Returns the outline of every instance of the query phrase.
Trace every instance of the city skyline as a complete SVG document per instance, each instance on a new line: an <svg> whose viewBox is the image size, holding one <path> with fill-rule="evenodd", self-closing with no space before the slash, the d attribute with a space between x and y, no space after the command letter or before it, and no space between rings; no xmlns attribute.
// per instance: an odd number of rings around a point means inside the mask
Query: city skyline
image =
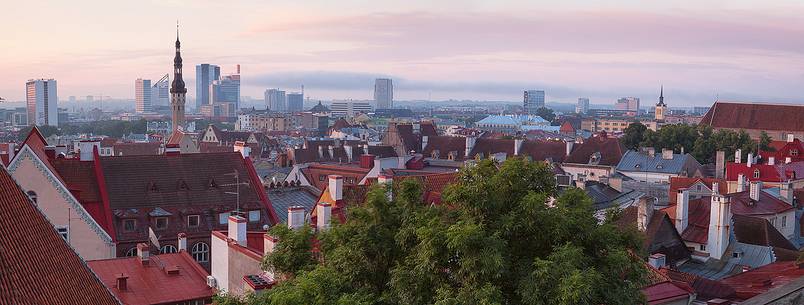
<svg viewBox="0 0 804 305"><path fill-rule="evenodd" d="M303 84L310 99L372 99L374 78L394 78L395 100L458 99L520 101L522 90L533 88L546 91L546 101L572 103L579 97L589 97L594 104L613 103L620 96L635 96L652 105L657 97L657 87L664 83L668 106L710 105L715 99L799 103L797 87L804 79L800 69L804 66L803 45L792 38L802 34L797 17L804 9L804 5L793 1L775 1L756 9L757 1L710 1L702 5L688 0L670 5L619 1L596 5L539 1L527 4L513 2L495 3L469 2L456 8L458 2L390 4L382 10L370 9L358 2L298 4L278 3L266 9L247 1L227 4L203 1L182 14L169 9L183 5L182 1L148 2L140 7L122 2L111 14L89 15L104 6L91 1L79 3L54 3L39 8L35 2L11 6L5 23L18 25L19 30L8 34L15 45L0 42L7 56L0 60L0 95L10 101L23 101L25 80L35 78L58 78L61 97L102 94L131 99L131 80L138 78L153 79L170 71L170 51L175 20L181 21L187 67L207 62L221 66L222 74L232 73L238 63L243 67L241 95L259 97L266 88L298 88ZM31 8L56 21L75 17L88 22L69 23L53 31L48 25L21 18ZM208 22L214 15L230 21L227 27ZM144 10L152 12L143 22L131 22ZM187 83L194 87L195 79L186 76ZM136 42L122 38L137 35Z"/></svg>

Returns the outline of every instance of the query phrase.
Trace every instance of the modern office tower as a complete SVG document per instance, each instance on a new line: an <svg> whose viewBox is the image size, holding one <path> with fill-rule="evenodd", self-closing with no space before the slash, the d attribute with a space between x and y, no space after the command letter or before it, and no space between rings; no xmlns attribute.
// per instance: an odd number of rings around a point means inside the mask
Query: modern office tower
<svg viewBox="0 0 804 305"><path fill-rule="evenodd" d="M215 65L207 64L200 64L196 66L196 110L200 109L200 106L206 104L210 104L213 102L209 97L209 89L212 82L220 78L220 67Z"/></svg>
<svg viewBox="0 0 804 305"><path fill-rule="evenodd" d="M287 111L290 112L298 112L303 111L303 93L295 92L291 92L293 93L287 93L286 95L287 107Z"/></svg>
<svg viewBox="0 0 804 305"><path fill-rule="evenodd" d="M535 114L539 108L545 107L545 92L542 90L525 90L524 93L524 110L526 114Z"/></svg>
<svg viewBox="0 0 804 305"><path fill-rule="evenodd" d="M640 100L639 98L633 97L624 97L618 99L616 105L615 103L615 108L618 110L634 111L637 115L639 114Z"/></svg>
<svg viewBox="0 0 804 305"><path fill-rule="evenodd" d="M333 101L331 107L331 114L336 117L353 117L360 113L368 113L373 110L370 102L366 101L353 101L350 100L346 101Z"/></svg>
<svg viewBox="0 0 804 305"><path fill-rule="evenodd" d="M170 81L169 74L165 74L160 80L152 84L151 93L151 102L152 108L155 106L169 106L170 102L170 91L169 93Z"/></svg>
<svg viewBox="0 0 804 305"><path fill-rule="evenodd" d="M576 107L575 112L581 114L585 114L588 112L589 108L589 98L578 98L578 101Z"/></svg>
<svg viewBox="0 0 804 305"><path fill-rule="evenodd" d="M136 109L135 107L137 113L144 113L152 111L152 95L151 80L138 78L135 82L135 95Z"/></svg>
<svg viewBox="0 0 804 305"><path fill-rule="evenodd" d="M382 78L375 79L374 98L376 109L388 109L393 108L393 86L392 79Z"/></svg>
<svg viewBox="0 0 804 305"><path fill-rule="evenodd" d="M28 124L42 126L46 125L53 126L58 126L58 108L57 84L55 79L40 79L26 81L27 118Z"/></svg>
<svg viewBox="0 0 804 305"><path fill-rule="evenodd" d="M277 112L283 112L287 110L286 105L286 92L282 90L276 89L269 89L265 91L265 102L269 110Z"/></svg>
<svg viewBox="0 0 804 305"><path fill-rule="evenodd" d="M223 102L234 103L236 109L239 109L240 97L240 74L234 74L225 76L219 80L213 82L214 86L216 86L215 90L217 95L214 99L210 99L214 103L218 103Z"/></svg>

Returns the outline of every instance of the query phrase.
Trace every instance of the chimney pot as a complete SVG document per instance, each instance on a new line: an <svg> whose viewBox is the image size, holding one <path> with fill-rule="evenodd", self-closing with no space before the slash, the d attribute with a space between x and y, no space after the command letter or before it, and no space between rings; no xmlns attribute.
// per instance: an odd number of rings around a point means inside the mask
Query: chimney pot
<svg viewBox="0 0 804 305"><path fill-rule="evenodd" d="M735 159L734 163L738 163L737 164L741 163L741 159L742 154L741 153L741 149L737 149L735 152Z"/></svg>
<svg viewBox="0 0 804 305"><path fill-rule="evenodd" d="M675 223L676 229L679 234L684 234L683 233L687 227L688 223L689 199L689 190L679 190L677 195L676 212L676 219Z"/></svg>
<svg viewBox="0 0 804 305"><path fill-rule="evenodd" d="M187 251L187 237L186 233L179 233L178 236L178 250L179 252L183 251Z"/></svg>
<svg viewBox="0 0 804 305"><path fill-rule="evenodd" d="M649 264L655 268L659 269L660 268L664 267L666 264L666 255L661 253L654 253L656 254L652 254L649 258Z"/></svg>
<svg viewBox="0 0 804 305"><path fill-rule="evenodd" d="M240 245L245 247L247 244L246 231L247 223L246 219L241 216L237 215L233 215L228 217L228 237L236 242Z"/></svg>
<svg viewBox="0 0 804 305"><path fill-rule="evenodd" d="M316 206L317 212L317 229L320 231L325 231L329 228L331 220L331 205L325 202L321 202Z"/></svg>
<svg viewBox="0 0 804 305"><path fill-rule="evenodd" d="M794 142L795 136L792 134L787 134L786 139L788 143L790 142Z"/></svg>
<svg viewBox="0 0 804 305"><path fill-rule="evenodd" d="M737 182L737 187L736 192L741 192L745 191L745 178L743 173L739 173L738 175Z"/></svg>
<svg viewBox="0 0 804 305"><path fill-rule="evenodd" d="M775 157L771 156L768 159L768 165L775 165Z"/></svg>
<svg viewBox="0 0 804 305"><path fill-rule="evenodd" d="M751 200L756 202L760 200L760 194L762 191L762 181L752 181L750 184L749 197L750 195Z"/></svg>
<svg viewBox="0 0 804 305"><path fill-rule="evenodd" d="M375 156L371 154L362 154L360 158L360 167L365 169L369 169L373 167L374 165Z"/></svg>
<svg viewBox="0 0 804 305"><path fill-rule="evenodd" d="M264 239L264 254L274 253L273 252L278 241L279 240L275 237L266 233L266 234L263 235Z"/></svg>
<svg viewBox="0 0 804 305"><path fill-rule="evenodd" d="M338 201L343 199L343 177L339 175L328 175L328 189L330 196L333 200Z"/></svg>

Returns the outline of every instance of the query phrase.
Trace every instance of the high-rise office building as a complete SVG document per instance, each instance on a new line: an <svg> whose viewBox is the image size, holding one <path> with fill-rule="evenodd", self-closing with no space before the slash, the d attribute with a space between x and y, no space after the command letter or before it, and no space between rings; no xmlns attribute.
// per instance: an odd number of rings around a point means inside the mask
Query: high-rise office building
<svg viewBox="0 0 804 305"><path fill-rule="evenodd" d="M333 101L331 107L331 114L336 117L353 117L360 113L368 113L373 110L370 101L356 101L348 100L346 101Z"/></svg>
<svg viewBox="0 0 804 305"><path fill-rule="evenodd" d="M240 95L240 74L234 74L225 76L219 80L213 82L213 85L216 86L215 90L217 96L211 101L214 103L226 102L230 103L234 103L235 107L239 109Z"/></svg>
<svg viewBox="0 0 804 305"><path fill-rule="evenodd" d="M391 79L383 78L379 78L375 80L374 94L374 98L376 109L388 109L393 108L393 84Z"/></svg>
<svg viewBox="0 0 804 305"><path fill-rule="evenodd" d="M287 111L290 112L296 112L303 111L303 93L295 92L291 92L293 93L287 93L286 95L287 107Z"/></svg>
<svg viewBox="0 0 804 305"><path fill-rule="evenodd" d="M30 80L26 82L26 92L28 124L42 126L46 125L53 126L58 126L58 108L57 84L55 79L38 79L36 80Z"/></svg>
<svg viewBox="0 0 804 305"><path fill-rule="evenodd" d="M165 74L158 82L152 83L151 94L151 104L153 109L155 105L156 106L169 106L170 102L170 91L169 93L170 81L169 74Z"/></svg>
<svg viewBox="0 0 804 305"><path fill-rule="evenodd" d="M135 107L137 113L144 113L152 111L152 95L151 80L138 78L135 82L135 95L136 109Z"/></svg>
<svg viewBox="0 0 804 305"><path fill-rule="evenodd" d="M535 114L539 108L545 107L545 92L542 90L525 90L524 93L524 100L523 104L525 113L528 114Z"/></svg>
<svg viewBox="0 0 804 305"><path fill-rule="evenodd" d="M575 112L581 114L585 114L588 112L589 108L589 98L578 98L578 101L575 110Z"/></svg>
<svg viewBox="0 0 804 305"><path fill-rule="evenodd" d="M207 64L200 64L196 66L196 110L200 109L200 105L210 104L214 101L210 100L209 94L210 86L212 82L220 78L220 67L215 65Z"/></svg>
<svg viewBox="0 0 804 305"><path fill-rule="evenodd" d="M618 99L615 105L615 109L620 110L625 110L630 112L634 112L639 115L640 99L635 97L624 97Z"/></svg>
<svg viewBox="0 0 804 305"><path fill-rule="evenodd" d="M286 105L286 92L282 90L276 89L269 89L265 91L265 103L269 110L277 112L283 112L287 110Z"/></svg>

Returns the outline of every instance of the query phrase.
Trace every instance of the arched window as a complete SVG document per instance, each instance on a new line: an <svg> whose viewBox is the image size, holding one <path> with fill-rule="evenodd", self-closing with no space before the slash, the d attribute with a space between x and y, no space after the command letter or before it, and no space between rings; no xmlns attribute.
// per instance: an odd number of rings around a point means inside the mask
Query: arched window
<svg viewBox="0 0 804 305"><path fill-rule="evenodd" d="M31 201L36 204L37 202L38 204L38 197L36 193L37 192L32 191L28 191L27 194Z"/></svg>
<svg viewBox="0 0 804 305"><path fill-rule="evenodd" d="M126 257L132 257L137 256L137 248L135 247L133 247L129 249L125 254Z"/></svg>
<svg viewBox="0 0 804 305"><path fill-rule="evenodd" d="M171 245L165 245L160 248L160 254L176 253L177 252L177 248L175 246Z"/></svg>
<svg viewBox="0 0 804 305"><path fill-rule="evenodd" d="M760 178L760 173L759 169L755 169L753 174L753 178L756 179Z"/></svg>
<svg viewBox="0 0 804 305"><path fill-rule="evenodd" d="M198 262L203 263L208 262L209 256L209 246L205 243L201 242L197 242L199 243L194 244L191 250L191 253L194 259Z"/></svg>

